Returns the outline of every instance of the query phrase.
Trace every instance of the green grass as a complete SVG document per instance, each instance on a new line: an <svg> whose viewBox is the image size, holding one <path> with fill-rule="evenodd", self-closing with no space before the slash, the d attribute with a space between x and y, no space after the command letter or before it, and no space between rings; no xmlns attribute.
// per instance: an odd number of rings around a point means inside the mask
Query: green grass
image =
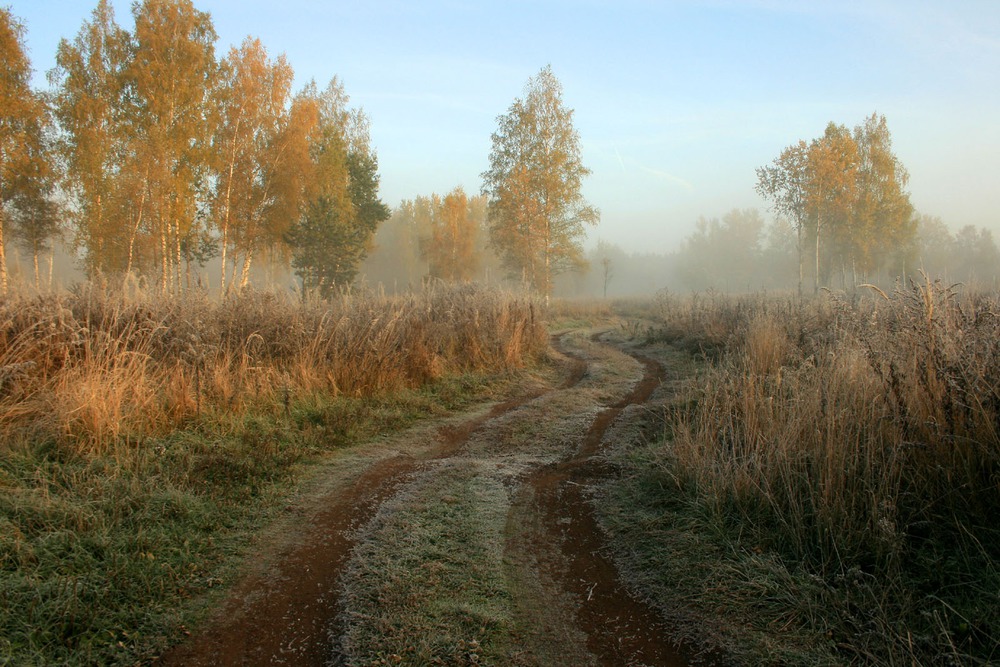
<svg viewBox="0 0 1000 667"><path fill-rule="evenodd" d="M990 665L996 658L998 636L982 632L996 614L995 602L1000 583L993 562L963 562L960 550L941 542L926 545L905 573L893 578L878 576L860 565L849 566L835 576L823 577L807 565L767 547L769 536L751 523L724 516L691 493L678 489L676 479L664 471L662 443L649 443L620 448L612 458L624 476L605 487L598 508L619 565L640 595L654 601L690 647L707 647L733 664L828 665L857 664L884 665Z"/></svg>
<svg viewBox="0 0 1000 667"><path fill-rule="evenodd" d="M740 539L739 533L721 532L713 517L690 499L674 491L675 481L658 469L663 452L658 444L619 449L612 459L625 476L606 486L597 505L602 526L608 533L616 561L633 588L657 607L689 650L709 649L711 655L724 657L724 664L821 665L843 664L833 651L833 638L823 625L821 599L814 579Z"/></svg>
<svg viewBox="0 0 1000 667"><path fill-rule="evenodd" d="M9 443L0 461L0 663L26 665L71 664L130 664L149 661L201 619L207 606L232 580L254 534L274 518L297 483L313 465L360 441L487 399L509 388L513 375L469 375L443 379L418 390L404 390L387 396L362 398L314 396L294 403L256 410L244 416L206 415L169 436L116 445L101 456L82 456L51 441Z"/></svg>

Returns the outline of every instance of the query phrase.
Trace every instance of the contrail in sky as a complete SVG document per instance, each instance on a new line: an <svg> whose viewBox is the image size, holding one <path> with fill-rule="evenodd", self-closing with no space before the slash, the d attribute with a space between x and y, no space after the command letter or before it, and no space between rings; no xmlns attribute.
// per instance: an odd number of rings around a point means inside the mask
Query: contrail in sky
<svg viewBox="0 0 1000 667"><path fill-rule="evenodd" d="M651 168L644 166L640 166L644 171L680 186L689 191L693 191L693 185L688 181L682 178L676 176L665 171Z"/></svg>
<svg viewBox="0 0 1000 667"><path fill-rule="evenodd" d="M693 185L688 181L665 171L649 167L642 164L638 164L639 168L644 171L657 177L665 180L681 187L688 191L693 191ZM614 152L623 172L627 171L625 163L617 147L613 146Z"/></svg>

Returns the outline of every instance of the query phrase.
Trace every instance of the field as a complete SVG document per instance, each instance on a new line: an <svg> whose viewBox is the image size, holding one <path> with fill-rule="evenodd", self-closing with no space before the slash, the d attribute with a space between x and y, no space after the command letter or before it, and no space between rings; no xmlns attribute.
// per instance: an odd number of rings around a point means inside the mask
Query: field
<svg viewBox="0 0 1000 667"><path fill-rule="evenodd" d="M483 399L502 389L516 370L543 353L546 339L535 301L460 286L391 299L375 294L346 295L335 302L301 303L260 292L218 304L199 294L165 299L133 289L116 292L87 287L63 296L10 296L0 304L0 433L0 662L16 664L126 664L148 660L183 634L213 590L228 581L253 532L273 520L286 496L311 465L376 434Z"/></svg>
<svg viewBox="0 0 1000 667"><path fill-rule="evenodd" d="M253 634L267 635L257 598L283 599L282 582L312 568L317 536L346 521L328 603L335 618L316 618L318 635L344 664L548 664L571 655L575 664L685 664L666 646L680 640L685 659L724 664L991 664L1000 658L1000 401L1000 299L924 280L887 293L874 288L804 300L783 296L660 295L654 300L542 305L532 298L471 287L441 287L403 297L363 294L305 303L256 292L219 304L198 293L162 300L131 287L117 292L90 286L62 296L9 296L0 306L0 663L146 664L189 635L188 650L166 654L167 664L212 664L202 640L243 642L247 613ZM609 620L627 606L635 624ZM274 651L287 645L278 628ZM290 592L283 604L304 607Z"/></svg>
<svg viewBox="0 0 1000 667"><path fill-rule="evenodd" d="M925 280L887 293L871 287L850 295L828 293L815 301L706 294L684 300L661 294L658 323L643 334L649 350L667 344L668 355L684 349L703 359L695 379L673 385L651 427L659 435L629 447L619 442L613 455L624 481L607 486L603 516L623 566L665 613L684 620L692 640L725 646L734 661L743 664L994 664L1000 656L1000 492L1000 303L996 298Z"/></svg>

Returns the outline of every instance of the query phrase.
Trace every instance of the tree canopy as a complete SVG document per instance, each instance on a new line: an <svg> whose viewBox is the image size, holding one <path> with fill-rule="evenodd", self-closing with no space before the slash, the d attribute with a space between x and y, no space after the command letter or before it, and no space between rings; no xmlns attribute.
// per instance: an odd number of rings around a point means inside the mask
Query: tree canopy
<svg viewBox="0 0 1000 667"><path fill-rule="evenodd" d="M0 10L0 247L0 288L8 283L4 239L32 253L38 282L38 253L52 249L56 238L68 238L88 274L137 274L171 292L191 283L190 268L219 254L218 288L224 294L247 286L253 265L294 269L306 287L326 293L355 279L375 243L398 252L387 264L391 283L411 285L427 276L448 280L492 279L501 272L550 296L561 273L585 269L588 263L582 244L587 227L598 222L600 213L583 198L582 184L591 171L582 163L581 140L552 67L541 69L497 121L480 196L468 197L463 189L402 202L381 238L375 234L391 213L379 198L378 159L369 139L367 115L352 107L337 77L322 92L313 82L294 95L292 68L283 55L273 56L252 36L216 60L216 33L209 14L194 7L196 0L138 0L131 5L133 30L117 25L110 0L96 0L96 7L75 37L60 41L48 92L34 92L20 24L7 8ZM968 256L977 276L987 276L992 236L971 227L947 239L948 253L935 253L917 234L934 232L933 224L919 227L907 190L908 172L895 154L886 118L874 113L853 129L831 122L819 137L790 144L771 163L757 169L757 191L772 204L778 242L750 247L747 233L762 239L762 220L737 210L719 220L703 218L685 246L688 257L715 257L719 266L702 266L681 256L674 271L691 285L752 284L753 263L743 255L772 256L787 274L796 249L800 293L807 268L816 291L823 285L856 283L887 269L896 275L948 257ZM602 267L604 292L615 276L615 292L630 271L601 252L591 257ZM582 278L568 275L558 281L561 288Z"/></svg>
<svg viewBox="0 0 1000 667"><path fill-rule="evenodd" d="M378 225L389 217L390 211L378 197L377 159L370 146L367 119L363 113L348 108L349 99L339 81L335 78L321 94L313 84L300 96L302 105L312 105L316 114L316 124L310 135L308 172L304 185L305 198L301 215L285 237L293 252L292 263L307 289L316 289L325 294L354 280L362 261L371 248Z"/></svg>
<svg viewBox="0 0 1000 667"><path fill-rule="evenodd" d="M431 196L430 231L421 239L422 253L429 264L429 276L451 282L472 280L477 276L481 259L478 243L484 209L484 197L469 198L461 187L457 187L442 198L436 195Z"/></svg>
<svg viewBox="0 0 1000 667"><path fill-rule="evenodd" d="M591 172L582 163L579 135L572 124L573 111L562 103L562 86L548 66L527 82L524 97L515 100L506 114L499 116L497 129L492 135L492 148L489 158L489 169L483 173L483 192L488 198L488 217L491 242L509 270L546 295L551 294L553 275L583 264L582 240L586 226L596 224L600 213L585 200L581 192L582 181Z"/></svg>
<svg viewBox="0 0 1000 667"><path fill-rule="evenodd" d="M133 4L134 32L118 27L109 0L101 0L74 40L63 40L58 47L56 68L50 74L54 115L60 128L57 152L65 169L62 187L71 205L75 242L89 272L144 274L169 291L181 289L187 266L221 254L220 292L246 286L254 258L263 255L291 262L308 287L338 286L352 279L378 225L389 213L378 197L377 159L369 141L365 114L348 106L349 99L336 77L322 94L313 83L292 97L293 70L283 55L272 58L259 40L249 37L218 61L215 56L216 33L209 14L196 9L191 0L143 0Z"/></svg>
<svg viewBox="0 0 1000 667"><path fill-rule="evenodd" d="M39 217L49 220L47 198L50 167L43 137L49 119L44 102L30 87L31 66L23 45L23 27L7 9L0 7L0 205L0 290L6 292L8 285L7 263L4 248L4 234L11 212L23 229L30 228L38 230Z"/></svg>
<svg viewBox="0 0 1000 667"><path fill-rule="evenodd" d="M915 229L912 206L905 188L908 178L907 172L891 149L891 139L885 117L874 114L852 131L831 122L822 136L808 143L800 141L784 149L772 163L757 169L757 191L772 203L773 210L792 221L797 231L799 263L799 292L802 288L804 240L808 236L814 243L814 291L829 278L834 268L864 275L887 263L905 260L906 249L911 247Z"/></svg>
<svg viewBox="0 0 1000 667"><path fill-rule="evenodd" d="M283 55L271 61L263 44L257 39L247 38L239 48L233 47L220 64L218 81L213 92L213 110L217 115L213 140L213 164L217 185L210 202L214 223L220 234L221 271L220 290L227 293L227 267L230 260L233 264L233 276L228 285L246 286L254 252L280 243L285 212L297 206L298 193L294 187L282 188L289 180L279 178L279 171L285 166L292 136L282 131L289 121L288 115L293 73ZM243 259L241 276L237 282L236 273L240 255Z"/></svg>
<svg viewBox="0 0 1000 667"><path fill-rule="evenodd" d="M116 24L113 9L107 0L100 0L89 22L85 22L74 41L60 40L56 55L56 67L48 76L54 87L53 112L61 130L57 149L66 170L63 186L73 202L72 215L76 246L83 252L86 270L110 272L130 270L145 204L145 191L136 154L138 140L131 118L125 71L132 50L131 35Z"/></svg>

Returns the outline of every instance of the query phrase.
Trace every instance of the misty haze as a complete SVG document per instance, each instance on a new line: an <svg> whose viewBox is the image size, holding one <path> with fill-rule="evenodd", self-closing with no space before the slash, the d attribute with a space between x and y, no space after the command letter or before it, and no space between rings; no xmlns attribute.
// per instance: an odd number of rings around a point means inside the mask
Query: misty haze
<svg viewBox="0 0 1000 667"><path fill-rule="evenodd" d="M16 0L0 10L0 664L21 665L861 665L995 665L1000 654L1000 257L1000 132L1000 6L978 0L957 2L734 0L317 3L304 0Z"/></svg>

